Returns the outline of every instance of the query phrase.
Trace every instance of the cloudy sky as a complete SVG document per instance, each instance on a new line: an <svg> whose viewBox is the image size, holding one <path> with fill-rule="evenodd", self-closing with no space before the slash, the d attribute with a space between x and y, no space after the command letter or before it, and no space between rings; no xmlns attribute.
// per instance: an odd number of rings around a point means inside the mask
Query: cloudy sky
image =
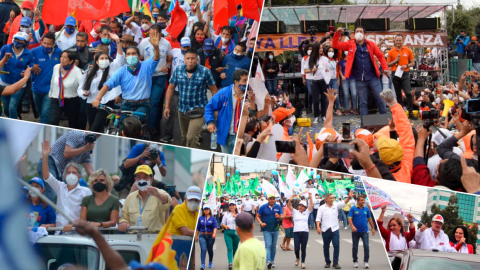
<svg viewBox="0 0 480 270"><path fill-rule="evenodd" d="M445 4L455 4L458 2L454 0L414 0L416 1L409 0L405 0L407 1L403 1L403 4L415 3L416 4L440 4L438 5ZM480 5L480 0L460 0L461 4L467 7L471 7L475 5ZM358 5L359 4L364 4L368 3L368 0L357 0ZM392 4L397 4L401 2L400 0L393 0Z"/></svg>

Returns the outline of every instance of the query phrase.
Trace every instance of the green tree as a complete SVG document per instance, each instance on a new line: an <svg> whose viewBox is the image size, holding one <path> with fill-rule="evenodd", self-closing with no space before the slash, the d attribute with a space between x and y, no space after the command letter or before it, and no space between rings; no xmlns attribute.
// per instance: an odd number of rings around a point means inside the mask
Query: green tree
<svg viewBox="0 0 480 270"><path fill-rule="evenodd" d="M453 9L447 10L447 23L446 30L447 28L448 37L452 44L454 43L455 39L460 33L460 29L465 29L468 36L475 36L475 26L480 23L480 16L477 15L480 14L480 7L478 4L472 8L466 9L463 5L459 4Z"/></svg>
<svg viewBox="0 0 480 270"><path fill-rule="evenodd" d="M442 229L448 236L452 240L456 238L454 237L455 231L455 227L461 225L465 225L468 229L468 244L472 244L475 254L476 252L476 246L478 229L477 226L473 226L464 223L462 218L459 214L458 198L453 192L449 199L448 205L443 209L442 209L435 204L430 208L431 214L427 214L427 210L422 212L421 220L420 221L422 224L417 224L418 228L423 224L428 225L426 226L431 227L431 221L434 215L439 214L444 218L444 223Z"/></svg>

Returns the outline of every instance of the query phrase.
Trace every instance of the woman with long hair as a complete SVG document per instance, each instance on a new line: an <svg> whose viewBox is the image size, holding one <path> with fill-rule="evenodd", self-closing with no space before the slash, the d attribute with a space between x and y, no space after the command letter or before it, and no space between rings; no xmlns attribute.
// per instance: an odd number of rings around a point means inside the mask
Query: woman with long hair
<svg viewBox="0 0 480 270"><path fill-rule="evenodd" d="M328 59L327 72L329 73L331 78L329 84L328 83L328 88L333 88L338 95L335 101L335 111L337 115L342 115L341 111L340 110L341 106L340 105L340 96L338 92L339 88L338 83L338 65L337 56L338 50L333 48L334 47L326 47L325 50L325 56L326 54Z"/></svg>
<svg viewBox="0 0 480 270"><path fill-rule="evenodd" d="M292 207L292 201L295 196L296 195L292 195L289 200L287 205L288 209L292 212L294 227L293 231L294 235L294 247L296 259L295 262L295 266L299 266L300 256L300 248L302 252L301 261L301 268L304 269L306 268L305 263L307 243L308 243L309 232L308 221L310 213L313 211L313 206L314 206L312 194L309 192L309 205L305 200L300 201L298 206L298 210Z"/></svg>
<svg viewBox="0 0 480 270"><path fill-rule="evenodd" d="M100 227L107 228L116 226L119 214L119 199L116 197L110 194L110 192L113 187L113 182L107 171L103 169L99 169L90 176L88 180L88 187L92 190L93 194L85 197L82 199L81 206L80 219L91 222L94 227Z"/></svg>
<svg viewBox="0 0 480 270"><path fill-rule="evenodd" d="M94 55L93 67L85 72L82 77L79 87L77 88L77 92L80 97L87 100L87 105L86 110L89 127L89 131L96 132L104 132L105 119L109 113L104 110L93 108L92 103L95 99L106 81L119 69L125 64L125 59L123 50L118 50L116 58L113 62L110 62L110 57L105 51L97 52L95 56ZM121 95L121 87L119 86L107 92L101 99L101 103L111 107L115 106L115 99ZM119 40L114 39L118 45Z"/></svg>
<svg viewBox="0 0 480 270"><path fill-rule="evenodd" d="M454 237L454 241L450 242L451 247L454 247L457 251L459 253L463 253L474 254L473 251L473 246L470 244L468 244L468 231L466 227L462 225L460 225L455 228L454 233L455 231Z"/></svg>
<svg viewBox="0 0 480 270"><path fill-rule="evenodd" d="M238 213L236 202L233 200L229 202L229 210L223 217L221 225L225 230L224 233L224 237L227 248L228 266L229 270L233 269L232 268L233 256L234 258L240 240L238 235L236 233L236 227L235 218L237 217Z"/></svg>
<svg viewBox="0 0 480 270"><path fill-rule="evenodd" d="M383 205L381 209L381 213L377 221L382 236L385 241L385 245L387 252L391 250L404 250L409 248L409 243L415 236L415 227L413 221L413 216L410 214L407 215L410 224L409 228L409 232L404 232L403 226L403 222L400 218L396 217L392 218L388 223L386 230L383 225L384 214L386 210L386 205Z"/></svg>
<svg viewBox="0 0 480 270"><path fill-rule="evenodd" d="M279 65L279 64L275 58L273 52L270 51L266 53L267 57L263 65L263 68L265 76L268 80L267 79L265 83L268 91L270 95L272 95L277 96L278 94L277 88L278 84L277 77L279 70L280 72Z"/></svg>
<svg viewBox="0 0 480 270"><path fill-rule="evenodd" d="M315 43L312 48L312 52L309 57L305 62L304 71L307 74L311 74L311 91L313 103L314 118L314 124L318 123L320 117L324 121L326 113L326 109L328 104L327 95L326 97L327 89L327 85L324 79L324 75L326 71L328 64L328 59L324 55L323 57L324 51L319 43ZM319 105L321 102L321 111Z"/></svg>
<svg viewBox="0 0 480 270"><path fill-rule="evenodd" d="M210 208L210 204L206 203L203 207L202 216L199 217L197 224L195 241L200 243L201 251L201 265L200 269L203 270L205 269L205 260L206 254L208 251L209 259L209 268L213 268L213 254L214 256L213 248L215 241L217 230L217 223L215 217L212 216L212 212Z"/></svg>
<svg viewBox="0 0 480 270"><path fill-rule="evenodd" d="M200 27L195 28L195 27L199 25L194 25L194 31L192 32L190 36L191 44L191 49L197 50L203 47L203 43L206 38L206 35L204 31L204 28Z"/></svg>
<svg viewBox="0 0 480 270"><path fill-rule="evenodd" d="M56 226L56 214L54 209L42 200L39 196L37 192L44 194L45 190L45 184L43 180L37 177L34 177L27 183L33 187L28 191L27 198L28 205L30 206L29 227L43 227L47 228ZM35 188L35 191L31 190Z"/></svg>

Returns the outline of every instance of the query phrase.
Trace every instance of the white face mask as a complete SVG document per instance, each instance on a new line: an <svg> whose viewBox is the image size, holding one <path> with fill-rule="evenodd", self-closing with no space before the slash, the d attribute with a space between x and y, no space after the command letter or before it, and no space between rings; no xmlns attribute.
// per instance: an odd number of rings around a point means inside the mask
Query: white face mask
<svg viewBox="0 0 480 270"><path fill-rule="evenodd" d="M144 180L141 180L137 181L137 184L138 190L143 191L147 190L147 187L150 186L150 181ZM138 185L141 184L145 184L146 182L146 185Z"/></svg>
<svg viewBox="0 0 480 270"><path fill-rule="evenodd" d="M195 201L187 201L187 208L192 212L196 211L198 209L199 203Z"/></svg>
<svg viewBox="0 0 480 270"><path fill-rule="evenodd" d="M142 24L142 26L141 26L144 31L148 31L150 28L151 27L147 24Z"/></svg>
<svg viewBox="0 0 480 270"><path fill-rule="evenodd" d="M68 174L65 179L68 185L72 186L77 184L79 179L78 180L78 176L75 175L71 173L72 174Z"/></svg>
<svg viewBox="0 0 480 270"><path fill-rule="evenodd" d="M290 127L292 127L294 122L296 121L296 117L293 115L292 115L289 120L290 121L285 123L285 124Z"/></svg>
<svg viewBox="0 0 480 270"><path fill-rule="evenodd" d="M348 55L348 51L346 51L344 52L346 56Z"/></svg>
<svg viewBox="0 0 480 270"><path fill-rule="evenodd" d="M32 12L28 10L22 10L22 13L24 17L30 17L32 14Z"/></svg>
<svg viewBox="0 0 480 270"><path fill-rule="evenodd" d="M355 37L356 41L360 41L363 40L364 36L363 34L358 32L358 33L355 34Z"/></svg>
<svg viewBox="0 0 480 270"><path fill-rule="evenodd" d="M33 189L38 192L40 192L40 190L38 188L34 187L32 187L30 191L29 189L29 195L33 198L39 197L38 196L38 194L31 190L33 190Z"/></svg>
<svg viewBox="0 0 480 270"><path fill-rule="evenodd" d="M101 69L105 69L110 65L110 61L108 59L106 60L99 60L99 63L98 64Z"/></svg>
<svg viewBox="0 0 480 270"><path fill-rule="evenodd" d="M230 40L230 38L226 38L222 37L221 39L223 44L228 43Z"/></svg>
<svg viewBox="0 0 480 270"><path fill-rule="evenodd" d="M333 58L334 54L334 52L328 52L328 56L329 58Z"/></svg>
<svg viewBox="0 0 480 270"><path fill-rule="evenodd" d="M20 27L20 31L28 34L30 33L30 28L28 27Z"/></svg>
<svg viewBox="0 0 480 270"><path fill-rule="evenodd" d="M308 50L307 53L309 56L311 54L312 50Z"/></svg>
<svg viewBox="0 0 480 270"><path fill-rule="evenodd" d="M388 58L388 53L385 53L385 57Z"/></svg>
<svg viewBox="0 0 480 270"><path fill-rule="evenodd" d="M384 52L386 49L386 47L381 47L381 51Z"/></svg>

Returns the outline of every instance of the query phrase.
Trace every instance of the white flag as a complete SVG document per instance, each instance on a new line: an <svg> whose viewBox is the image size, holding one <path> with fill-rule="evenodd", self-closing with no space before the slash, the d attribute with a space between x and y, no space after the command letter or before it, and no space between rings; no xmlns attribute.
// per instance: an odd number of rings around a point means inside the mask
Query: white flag
<svg viewBox="0 0 480 270"><path fill-rule="evenodd" d="M299 175L295 182L295 189L298 190L304 190L306 186L305 182L310 179L310 178L305 171L306 170L302 170Z"/></svg>
<svg viewBox="0 0 480 270"><path fill-rule="evenodd" d="M216 186L215 184L212 190L208 199L208 202L212 211L213 214L213 209L216 209Z"/></svg>
<svg viewBox="0 0 480 270"><path fill-rule="evenodd" d="M292 191L288 189L286 183L281 179L279 179L279 182L280 192L284 193L284 194L286 198L290 198L292 195Z"/></svg>
<svg viewBox="0 0 480 270"><path fill-rule="evenodd" d="M256 71L255 78L261 79L263 83L264 81L265 83L265 78L263 72L261 68L261 63L258 63Z"/></svg>
<svg viewBox="0 0 480 270"><path fill-rule="evenodd" d="M273 194L279 197L280 197L280 195L277 190L272 184L265 180L263 181L262 182L262 186L261 184L264 193L265 193L267 197L271 194Z"/></svg>
<svg viewBox="0 0 480 270"><path fill-rule="evenodd" d="M293 190L295 186L295 175L294 175L292 170L290 166L289 165L288 170L286 178L286 182L289 188L289 189Z"/></svg>

